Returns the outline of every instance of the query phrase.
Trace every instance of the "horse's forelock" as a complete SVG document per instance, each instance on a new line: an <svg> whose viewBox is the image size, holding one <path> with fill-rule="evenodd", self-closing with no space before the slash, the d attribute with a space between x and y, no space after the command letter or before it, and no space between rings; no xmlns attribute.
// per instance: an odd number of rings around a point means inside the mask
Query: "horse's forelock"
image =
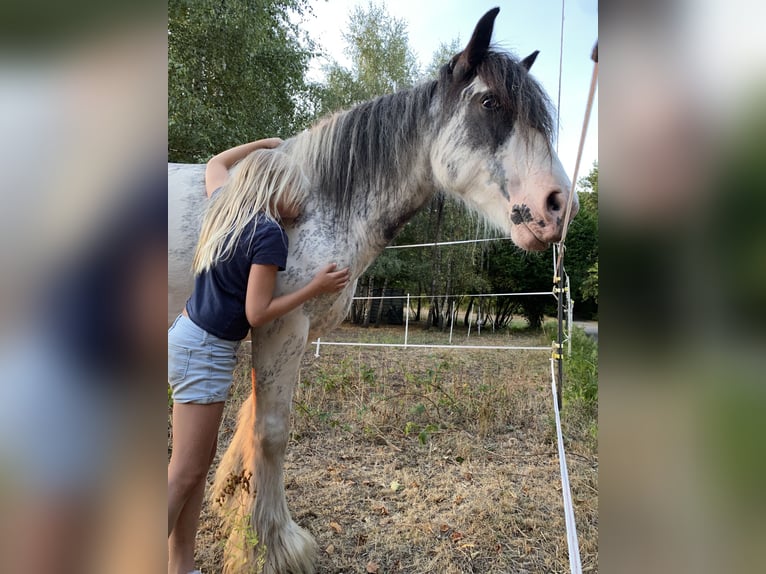
<svg viewBox="0 0 766 574"><path fill-rule="evenodd" d="M506 52L490 48L482 60L471 73L458 80L452 75L454 62L460 54L454 56L450 62L442 66L438 74L447 113L451 113L459 103L463 89L478 76L496 98L503 109L510 114L516 133L526 138L532 130L542 133L550 147L555 134L554 107L544 90L517 58Z"/></svg>
<svg viewBox="0 0 766 574"><path fill-rule="evenodd" d="M541 86L529 73L519 60L505 52L490 50L477 68L477 75L484 82L503 108L511 112L515 129L521 135L528 134L531 129L541 132L549 144L554 140L554 108L549 98Z"/></svg>

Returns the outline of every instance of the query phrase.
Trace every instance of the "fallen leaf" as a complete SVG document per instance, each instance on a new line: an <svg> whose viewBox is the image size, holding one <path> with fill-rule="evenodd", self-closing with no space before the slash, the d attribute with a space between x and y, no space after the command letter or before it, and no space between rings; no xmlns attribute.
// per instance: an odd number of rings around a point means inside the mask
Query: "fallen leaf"
<svg viewBox="0 0 766 574"><path fill-rule="evenodd" d="M342 528L341 525L336 522L330 522L329 525L336 533L340 533L342 532Z"/></svg>
<svg viewBox="0 0 766 574"><path fill-rule="evenodd" d="M463 538L463 534L462 533L458 531L454 531L451 535L450 537L453 542L455 542L462 539Z"/></svg>
<svg viewBox="0 0 766 574"><path fill-rule="evenodd" d="M381 504L381 505L373 507L373 511L384 516L385 516L389 515L389 511L385 505Z"/></svg>
<svg viewBox="0 0 766 574"><path fill-rule="evenodd" d="M334 553L335 549L334 545L332 544L330 544L325 550L325 551L328 555L332 555Z"/></svg>
<svg viewBox="0 0 766 574"><path fill-rule="evenodd" d="M401 486L401 484L397 482L399 481L394 480L390 483L390 487L392 491L396 492Z"/></svg>
<svg viewBox="0 0 766 574"><path fill-rule="evenodd" d="M440 531L443 533L445 533L449 531L450 530L450 526L446 524L442 524L440 527Z"/></svg>
<svg viewBox="0 0 766 574"><path fill-rule="evenodd" d="M376 563L372 562L368 562L367 566L366 567L366 572L370 574L377 574L379 571L379 565Z"/></svg>

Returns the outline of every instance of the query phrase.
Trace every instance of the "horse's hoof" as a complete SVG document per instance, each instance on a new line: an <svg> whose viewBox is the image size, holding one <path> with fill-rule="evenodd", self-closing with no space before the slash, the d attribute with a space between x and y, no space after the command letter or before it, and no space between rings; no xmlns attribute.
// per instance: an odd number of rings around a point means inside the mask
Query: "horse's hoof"
<svg viewBox="0 0 766 574"><path fill-rule="evenodd" d="M318 545L310 534L291 520L267 545L266 563L263 570L263 574L314 574L316 570L316 562L318 551Z"/></svg>

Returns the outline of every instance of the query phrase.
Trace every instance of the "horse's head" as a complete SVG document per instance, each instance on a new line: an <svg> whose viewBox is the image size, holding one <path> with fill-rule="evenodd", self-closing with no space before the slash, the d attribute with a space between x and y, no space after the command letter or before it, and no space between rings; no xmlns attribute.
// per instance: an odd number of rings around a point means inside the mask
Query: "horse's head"
<svg viewBox="0 0 766 574"><path fill-rule="evenodd" d="M528 250L543 250L549 243L560 241L570 190L570 182L552 146L553 124L550 101L540 85L527 73L538 53L536 51L519 62L507 54L489 49L494 20L500 9L496 8L484 15L478 23L466 48L441 69L437 87L443 118L431 155L431 163L438 186L458 196L510 236L519 247ZM573 218L579 207L575 195L571 213Z"/></svg>

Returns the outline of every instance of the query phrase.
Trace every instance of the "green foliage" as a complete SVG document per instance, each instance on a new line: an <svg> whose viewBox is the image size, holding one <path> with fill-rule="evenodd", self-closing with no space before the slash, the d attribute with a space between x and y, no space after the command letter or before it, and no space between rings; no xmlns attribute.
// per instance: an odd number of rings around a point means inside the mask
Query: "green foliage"
<svg viewBox="0 0 766 574"><path fill-rule="evenodd" d="M509 241L495 242L487 255L486 268L493 292L538 292L551 290L553 270L552 256L550 250L539 253L524 253ZM541 327L544 314L555 314L555 300L549 295L498 298L495 302L496 328L506 326L507 322L502 320L506 316L508 321L513 312L522 314L526 319L530 328L536 329Z"/></svg>
<svg viewBox="0 0 766 574"><path fill-rule="evenodd" d="M351 62L351 69L346 68L334 61L324 68L326 79L324 85L316 86L317 111L320 116L342 109L378 96L410 87L414 84L418 76L417 60L409 45L407 26L405 20L394 18L388 14L384 5L371 2L366 7L356 6L349 16L348 28L342 35L346 45L345 52Z"/></svg>
<svg viewBox="0 0 766 574"><path fill-rule="evenodd" d="M291 14L303 15L309 8L308 0L231 0L224 2L209 0L170 0L168 6L168 135L169 161L199 162L224 149L259 138L274 136L287 137L306 125L309 115L309 89L304 80L313 46Z"/></svg>
<svg viewBox="0 0 766 574"><path fill-rule="evenodd" d="M564 359L564 383L562 391L562 395L567 402L574 402L589 409L597 410L598 398L598 348L597 343L584 333L583 329L575 328L572 334L572 354Z"/></svg>
<svg viewBox="0 0 766 574"><path fill-rule="evenodd" d="M570 279L576 315L591 319L597 314L598 291L598 164L594 163L589 175L580 179L579 184L578 197L580 201L580 211L570 225L566 239L565 267Z"/></svg>
<svg viewBox="0 0 766 574"><path fill-rule="evenodd" d="M416 59L409 45L407 27L405 20L392 17L387 13L384 4L378 5L370 1L366 10L358 5L350 16L348 31L342 35L347 44L359 84L364 87L370 97L393 92L410 87L417 75L417 64Z"/></svg>
<svg viewBox="0 0 766 574"><path fill-rule="evenodd" d="M423 76L428 79L437 79L439 69L451 59L452 57L464 48L459 36L448 43L441 42L437 49L433 53L431 62L427 67Z"/></svg>
<svg viewBox="0 0 766 574"><path fill-rule="evenodd" d="M592 299L598 304L598 260L588 269L588 275L581 285L581 290L583 297Z"/></svg>

